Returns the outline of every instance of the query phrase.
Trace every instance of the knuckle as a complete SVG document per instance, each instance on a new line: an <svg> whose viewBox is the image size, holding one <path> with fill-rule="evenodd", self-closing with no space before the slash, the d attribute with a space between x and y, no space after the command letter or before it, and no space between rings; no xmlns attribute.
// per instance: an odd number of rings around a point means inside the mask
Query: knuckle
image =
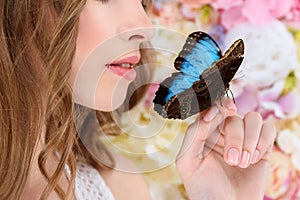
<svg viewBox="0 0 300 200"><path fill-rule="evenodd" d="M223 128L224 132L231 133L231 132L240 128L239 126L242 122L241 118L237 116L231 116L227 117L223 126Z"/></svg>
<svg viewBox="0 0 300 200"><path fill-rule="evenodd" d="M232 136L227 137L227 145L234 145L232 144L236 145L241 146L243 145L243 138L240 136L236 135L232 135Z"/></svg>
<svg viewBox="0 0 300 200"><path fill-rule="evenodd" d="M248 146L246 147L251 146L252 147L257 145L258 141L258 139L253 137L248 137L250 138L245 139L244 144L244 146Z"/></svg>

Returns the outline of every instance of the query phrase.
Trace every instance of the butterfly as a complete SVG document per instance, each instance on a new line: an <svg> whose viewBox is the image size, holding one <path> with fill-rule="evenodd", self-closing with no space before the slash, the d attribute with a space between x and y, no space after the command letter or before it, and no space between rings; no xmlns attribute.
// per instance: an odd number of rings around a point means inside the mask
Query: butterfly
<svg viewBox="0 0 300 200"><path fill-rule="evenodd" d="M174 119L185 119L206 109L213 105L217 99L219 99L227 93L229 89L229 84L238 70L244 58L244 43L242 39L236 40L223 55L218 45L211 36L204 32L198 31L189 34L182 48L174 62L174 67L179 71L174 73L159 84L159 87L155 94L155 97L153 101L155 111L165 118Z"/></svg>

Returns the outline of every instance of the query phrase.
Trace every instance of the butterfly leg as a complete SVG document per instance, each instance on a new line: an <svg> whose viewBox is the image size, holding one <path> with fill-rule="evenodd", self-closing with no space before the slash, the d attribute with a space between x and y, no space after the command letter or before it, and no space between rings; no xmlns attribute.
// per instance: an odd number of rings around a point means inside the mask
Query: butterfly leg
<svg viewBox="0 0 300 200"><path fill-rule="evenodd" d="M230 98L228 92L229 91L233 100L234 104L236 104L236 103L233 92L228 88L228 90L227 88L225 92L228 98Z"/></svg>
<svg viewBox="0 0 300 200"><path fill-rule="evenodd" d="M221 107L223 107L222 97L219 98L219 99Z"/></svg>

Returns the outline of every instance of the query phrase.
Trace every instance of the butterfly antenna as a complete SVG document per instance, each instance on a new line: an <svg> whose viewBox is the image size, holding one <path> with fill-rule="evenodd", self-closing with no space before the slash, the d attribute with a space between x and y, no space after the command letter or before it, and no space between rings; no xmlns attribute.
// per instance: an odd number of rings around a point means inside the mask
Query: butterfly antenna
<svg viewBox="0 0 300 200"><path fill-rule="evenodd" d="M245 77L245 73L242 72L244 71L241 71L237 73L236 76L238 78L234 78L234 80L239 80L244 78Z"/></svg>

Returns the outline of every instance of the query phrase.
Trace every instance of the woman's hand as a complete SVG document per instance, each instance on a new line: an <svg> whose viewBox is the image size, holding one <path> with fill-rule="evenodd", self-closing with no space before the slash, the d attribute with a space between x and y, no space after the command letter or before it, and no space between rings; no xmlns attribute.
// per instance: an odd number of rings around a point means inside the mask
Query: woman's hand
<svg viewBox="0 0 300 200"><path fill-rule="evenodd" d="M267 175L269 156L271 152L276 135L275 127L270 123L264 123L260 115L254 112L247 113L243 118L236 115L236 108L234 104L231 100L227 99L223 106L214 106L204 113L201 113L197 119L188 129L180 152L176 163L187 192L191 200L210 200L214 199L219 200L256 200L263 199L265 188Z"/></svg>

